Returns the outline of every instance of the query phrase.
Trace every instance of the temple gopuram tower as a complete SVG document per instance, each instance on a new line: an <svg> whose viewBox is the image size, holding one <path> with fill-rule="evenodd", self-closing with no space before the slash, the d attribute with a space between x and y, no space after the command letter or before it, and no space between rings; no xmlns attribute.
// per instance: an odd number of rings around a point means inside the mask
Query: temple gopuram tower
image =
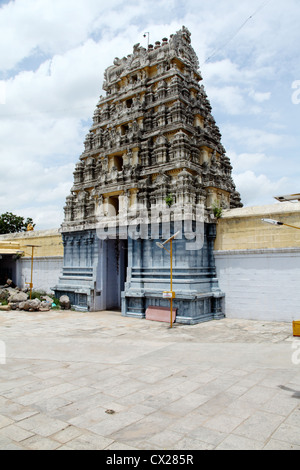
<svg viewBox="0 0 300 470"><path fill-rule="evenodd" d="M92 125L84 143L85 148L74 170L74 184L66 201L64 221L61 228L64 246L64 266L55 291L57 296L67 294L76 309L93 310L121 309L123 315L144 318L148 306L169 307L169 300L164 298L162 292L170 289L170 259L168 253L156 245L179 231L173 243L173 289L177 295L172 304L177 311L176 321L190 324L223 317L223 294L219 288L215 270L213 247L216 231L216 220L212 214L215 205L224 209L240 207L241 201L231 176L232 168L221 141L221 136L211 112L211 107L203 86L197 57L191 45L190 33L184 25L181 30L145 49L138 44L133 47L133 53L121 59L115 58L113 65L106 69L103 88L107 96L101 96L94 113Z"/></svg>

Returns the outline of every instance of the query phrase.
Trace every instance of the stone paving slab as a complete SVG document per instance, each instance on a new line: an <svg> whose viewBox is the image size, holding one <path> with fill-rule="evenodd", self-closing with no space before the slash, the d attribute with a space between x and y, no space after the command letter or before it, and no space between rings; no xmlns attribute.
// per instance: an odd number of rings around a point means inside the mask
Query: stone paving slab
<svg viewBox="0 0 300 470"><path fill-rule="evenodd" d="M122 317L119 312L101 312L85 313L68 311L34 312L1 311L0 316L0 343L5 346L5 363L0 363L0 450L73 450L77 449L114 450L202 450L223 449L227 450L277 449L300 450L300 338L292 337L292 325L288 323L225 319L194 325L182 325L175 323L172 328L166 323Z"/></svg>

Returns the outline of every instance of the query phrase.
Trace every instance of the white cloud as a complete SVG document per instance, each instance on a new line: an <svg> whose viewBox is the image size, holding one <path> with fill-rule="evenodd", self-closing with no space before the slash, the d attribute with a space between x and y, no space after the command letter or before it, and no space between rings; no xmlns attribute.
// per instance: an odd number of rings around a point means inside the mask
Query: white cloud
<svg viewBox="0 0 300 470"><path fill-rule="evenodd" d="M241 90L237 87L230 86L224 87L215 87L207 86L206 90L210 100L214 101L214 105L220 107L222 111L230 115L232 114L234 115L241 114L245 109L245 101L242 95Z"/></svg>
<svg viewBox="0 0 300 470"><path fill-rule="evenodd" d="M253 90L252 89L249 93L249 96L255 100L256 102L261 103L270 99L271 95L271 92L256 92Z"/></svg>
<svg viewBox="0 0 300 470"><path fill-rule="evenodd" d="M101 15L105 16L106 11L121 4L121 1L112 0L108 3L91 0L77 0L73 2L66 0L16 0L2 7L0 11L0 26L1 36L0 61L2 68L8 70L14 67L23 59L38 52L48 54L63 53L79 45L87 39L94 23L96 18Z"/></svg>
<svg viewBox="0 0 300 470"><path fill-rule="evenodd" d="M263 129L253 128L249 128L236 125L226 124L223 128L223 134L226 133L226 139L232 143L234 142L240 146L245 150L248 150L252 152L263 152L267 149L273 149L284 143L286 136L283 134L269 132Z"/></svg>
<svg viewBox="0 0 300 470"><path fill-rule="evenodd" d="M234 173L235 172L243 172L248 170L252 170L258 167L262 166L266 168L268 165L272 164L273 159L264 153L244 153L238 154L234 152L226 152L230 158Z"/></svg>
<svg viewBox="0 0 300 470"><path fill-rule="evenodd" d="M251 197L251 180L257 189L257 201L264 201L266 195L284 184L284 176L288 177L289 184L299 184L298 161L299 133L295 125L298 108L292 104L292 83L300 78L298 39L298 27L300 19L298 0L287 0L283 3L271 1L240 30L240 26L262 5L261 0L254 0L250 3L233 0L213 0L209 2L168 0L157 2L112 0L108 2L93 0L15 0L3 5L0 9L0 82L6 88L5 104L0 106L0 156L1 162L0 213L10 210L21 215L37 217L39 228L59 226L65 199L72 185L73 169L83 149L83 140L100 94L106 94L102 91L103 73L116 56L123 57L132 52L132 46L138 42L146 47L147 41L142 34L149 30L151 44L175 32L185 24L192 32L192 44L199 58L206 90L213 107L213 114L221 130L225 147L229 148L237 180ZM286 103L281 95L286 88ZM278 163L284 156L284 162L279 169ZM205 60L214 53L213 57L204 64ZM292 114L287 106L293 106Z"/></svg>
<svg viewBox="0 0 300 470"><path fill-rule="evenodd" d="M100 54L101 48L92 40L87 40L84 44L67 52L63 55L56 55L50 60L44 61L36 71L23 71L7 81L7 109L2 109L2 113L12 114L21 117L26 113L36 117L53 118L70 116L78 118L90 116L92 102L95 106L97 97L101 90L103 69L100 62L94 64L94 58Z"/></svg>
<svg viewBox="0 0 300 470"><path fill-rule="evenodd" d="M6 84L3 80L1 81L0 82L0 105L5 104L6 102Z"/></svg>
<svg viewBox="0 0 300 470"><path fill-rule="evenodd" d="M73 164L62 166L52 166L46 167L36 162L28 161L20 162L14 167L9 160L5 160L3 167L3 173L11 183L7 186L1 186L0 191L0 207L3 208L3 212L7 210L11 211L9 207L12 203L21 208L35 204L41 204L41 208L46 203L50 202L59 204L62 199L69 191L72 184L72 173L74 168Z"/></svg>
<svg viewBox="0 0 300 470"><path fill-rule="evenodd" d="M284 177L272 182L265 174L256 175L253 171L249 170L242 173L233 175L236 186L241 195L243 204L246 206L253 206L263 204L270 204L274 203L273 197L279 194L285 194L287 188L289 183L287 178Z"/></svg>
<svg viewBox="0 0 300 470"><path fill-rule="evenodd" d="M29 205L24 208L22 208L18 211L18 215L25 218L29 217L33 218L34 222L36 225L35 230L43 229L44 230L49 230L55 228L59 228L63 221L64 215L63 206L59 206L56 204L45 204L38 207L34 205Z"/></svg>
<svg viewBox="0 0 300 470"><path fill-rule="evenodd" d="M204 78L209 82L213 82L221 86L225 84L242 84L244 88L246 85L250 87L256 79L260 69L254 69L250 67L246 66L241 67L240 65L232 61L232 59L227 57L226 59L217 60L203 64L202 69Z"/></svg>

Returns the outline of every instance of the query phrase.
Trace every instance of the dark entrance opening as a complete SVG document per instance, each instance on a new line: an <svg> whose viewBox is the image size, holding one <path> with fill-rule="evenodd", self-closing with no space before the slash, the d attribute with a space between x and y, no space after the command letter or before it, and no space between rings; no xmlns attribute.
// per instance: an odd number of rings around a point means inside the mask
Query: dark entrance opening
<svg viewBox="0 0 300 470"><path fill-rule="evenodd" d="M16 273L16 262L13 256L14 255L10 255L0 254L0 287L2 284L2 286L6 284L7 279L13 280L12 281L16 284L17 284Z"/></svg>
<svg viewBox="0 0 300 470"><path fill-rule="evenodd" d="M114 310L121 311L121 292L124 291L128 264L128 244L127 240L122 240L117 239L113 240L106 240L107 245L106 282L106 310Z"/></svg>

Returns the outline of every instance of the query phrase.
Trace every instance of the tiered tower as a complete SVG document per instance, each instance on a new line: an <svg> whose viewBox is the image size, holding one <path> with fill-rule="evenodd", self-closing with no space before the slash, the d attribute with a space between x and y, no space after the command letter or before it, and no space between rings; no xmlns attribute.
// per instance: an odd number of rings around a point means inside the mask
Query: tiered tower
<svg viewBox="0 0 300 470"><path fill-rule="evenodd" d="M174 289L177 295L174 304L179 322L193 323L222 316L222 297L215 274L213 251L216 222L211 216L214 203L223 208L240 207L241 203L231 176L232 167L223 147L219 130L211 113L211 107L203 86L198 84L202 80L197 57L191 45L190 32L184 27L175 34L148 46L148 51L138 44L134 46L133 53L122 59L116 58L113 65L105 71L104 89L107 96L101 96L94 113L93 124L85 140L85 148L74 171L74 184L66 201L64 222L62 228L65 251L64 269L58 284L55 288L57 295L68 293L74 306L86 309L97 310L120 307L122 298L122 314L144 317L148 305L168 306L168 301L162 298L162 291L169 288L169 260L167 254L156 246L155 240L162 239L179 227L180 235L174 244ZM195 244L186 243L194 238Z"/></svg>

